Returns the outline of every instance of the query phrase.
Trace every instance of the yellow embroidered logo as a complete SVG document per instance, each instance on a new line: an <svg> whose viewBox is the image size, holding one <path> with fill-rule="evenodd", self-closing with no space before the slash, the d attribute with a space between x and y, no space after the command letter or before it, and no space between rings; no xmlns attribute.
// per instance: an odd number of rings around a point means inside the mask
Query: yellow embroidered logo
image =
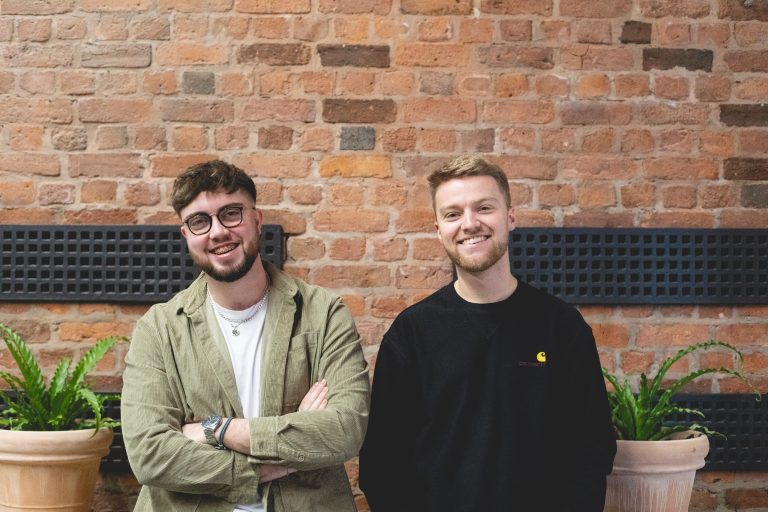
<svg viewBox="0 0 768 512"><path fill-rule="evenodd" d="M542 363L546 362L546 353L542 351L537 353L536 358L537 361Z"/></svg>

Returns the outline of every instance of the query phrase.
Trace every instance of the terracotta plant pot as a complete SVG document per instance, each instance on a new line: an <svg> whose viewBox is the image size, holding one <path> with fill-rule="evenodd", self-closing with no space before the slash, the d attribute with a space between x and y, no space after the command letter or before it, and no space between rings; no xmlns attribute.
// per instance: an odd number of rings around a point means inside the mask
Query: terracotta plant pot
<svg viewBox="0 0 768 512"><path fill-rule="evenodd" d="M613 471L608 477L605 512L688 512L691 494L696 470L704 466L706 456L709 450L709 442L706 436L696 432L683 432L672 435L670 440L652 441L617 441L618 448L614 463Z"/></svg>
<svg viewBox="0 0 768 512"><path fill-rule="evenodd" d="M0 430L0 511L34 510L38 512L89 512L99 468L100 459L109 452L113 434L111 430L103 428L94 436L94 429L53 432Z"/></svg>

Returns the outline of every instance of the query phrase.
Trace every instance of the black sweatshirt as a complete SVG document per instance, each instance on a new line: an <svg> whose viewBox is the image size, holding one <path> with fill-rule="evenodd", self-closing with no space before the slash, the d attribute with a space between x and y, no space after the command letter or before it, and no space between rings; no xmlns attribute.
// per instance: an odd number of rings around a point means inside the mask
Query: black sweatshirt
<svg viewBox="0 0 768 512"><path fill-rule="evenodd" d="M522 511L602 512L605 492L605 477L611 470L616 447L603 378L591 329L573 307L521 281L516 291L506 300L490 304L472 304L459 297L451 284L401 313L384 336L376 362L368 430L360 456L360 484L374 512Z"/></svg>

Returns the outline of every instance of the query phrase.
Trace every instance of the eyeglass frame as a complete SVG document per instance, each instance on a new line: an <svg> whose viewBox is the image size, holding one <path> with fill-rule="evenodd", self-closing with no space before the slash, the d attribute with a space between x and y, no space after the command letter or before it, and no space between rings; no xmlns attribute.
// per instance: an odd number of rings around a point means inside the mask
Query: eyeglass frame
<svg viewBox="0 0 768 512"><path fill-rule="evenodd" d="M221 207L215 214L210 214L206 212L196 212L191 215L181 222L186 226L190 233L196 236L200 236L209 233L213 226L213 218L216 217L221 226L230 229L240 226L243 222L245 217L243 213L246 208L257 209L254 207L250 207L240 204L230 204ZM236 224L228 225L223 222L220 217L221 213L229 209L235 209L239 211L240 217L239 221ZM208 217L208 227L205 231L199 232L195 232L189 224L189 221L199 216L203 216Z"/></svg>

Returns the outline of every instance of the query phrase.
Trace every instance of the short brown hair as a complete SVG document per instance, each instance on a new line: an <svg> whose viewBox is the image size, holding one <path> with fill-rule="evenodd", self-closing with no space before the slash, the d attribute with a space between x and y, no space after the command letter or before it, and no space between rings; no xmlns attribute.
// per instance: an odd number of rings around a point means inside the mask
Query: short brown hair
<svg viewBox="0 0 768 512"><path fill-rule="evenodd" d="M434 208L436 191L439 186L451 180L471 176L488 176L493 178L496 182L505 199L507 208L511 207L511 199L508 180L501 168L478 156L461 156L444 165L439 169L431 173L427 178L430 188L433 208Z"/></svg>
<svg viewBox="0 0 768 512"><path fill-rule="evenodd" d="M172 196L172 206L177 214L194 200L201 192L222 190L229 194L242 190L246 192L256 203L256 189L252 179L241 169L233 165L220 160L212 160L207 162L196 164L185 170L174 182Z"/></svg>

